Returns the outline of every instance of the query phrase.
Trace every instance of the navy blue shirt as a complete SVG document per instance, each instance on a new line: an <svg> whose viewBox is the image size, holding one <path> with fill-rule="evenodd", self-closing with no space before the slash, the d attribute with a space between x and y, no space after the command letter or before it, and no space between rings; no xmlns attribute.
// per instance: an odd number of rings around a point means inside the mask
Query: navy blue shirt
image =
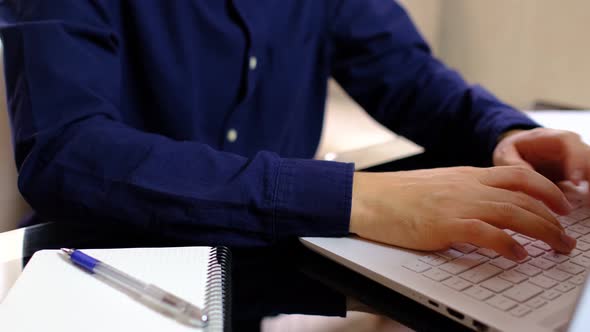
<svg viewBox="0 0 590 332"><path fill-rule="evenodd" d="M322 126L327 80L332 76L374 119L432 151L453 151L447 155L469 155L478 166L488 164L498 136L509 128L536 126L532 122L479 87L466 84L459 75L436 60L403 9L393 0L141 0L48 0L6 1L0 4L9 112L13 131L20 190L38 214L49 219L76 222L112 221L201 243L264 244L292 236L342 236L348 233L351 203L353 164L311 160L317 147Z"/></svg>

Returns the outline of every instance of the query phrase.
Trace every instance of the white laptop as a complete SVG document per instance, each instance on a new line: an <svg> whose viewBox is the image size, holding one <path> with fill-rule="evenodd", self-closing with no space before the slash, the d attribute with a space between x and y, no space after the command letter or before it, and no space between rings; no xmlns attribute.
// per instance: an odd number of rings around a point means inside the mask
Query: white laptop
<svg viewBox="0 0 590 332"><path fill-rule="evenodd" d="M569 234L578 240L577 248L570 255L562 255L554 252L543 242L506 230L528 250L530 255L527 260L518 264L497 255L494 251L476 247L470 244L457 244L443 252L429 253L403 249L356 238L301 238L304 245L321 254L440 313L476 330L489 331L566 331L576 306L576 302L586 280L587 271L590 267L590 206L583 203L588 197L588 185L569 196L576 209L568 216L558 218ZM586 325L590 316L590 305L585 305L585 319L574 319L576 331L590 331L590 325ZM584 296L582 303L590 302L590 294Z"/></svg>
<svg viewBox="0 0 590 332"><path fill-rule="evenodd" d="M568 328L568 332L587 332L589 328L590 324L590 282L587 280L581 293L580 294L575 310L572 315Z"/></svg>

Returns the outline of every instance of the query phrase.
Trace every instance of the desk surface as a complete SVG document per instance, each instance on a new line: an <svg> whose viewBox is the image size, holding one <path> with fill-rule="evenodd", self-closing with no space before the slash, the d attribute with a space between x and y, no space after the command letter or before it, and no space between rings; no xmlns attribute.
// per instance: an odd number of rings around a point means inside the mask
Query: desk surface
<svg viewBox="0 0 590 332"><path fill-rule="evenodd" d="M237 331L261 330L266 331L363 331L451 330L456 331L465 330L462 326L390 290L340 266L308 250L297 241L292 241L265 248L232 248L233 258L232 275L232 328ZM54 249L62 247L91 248L157 246L177 246L190 244L123 229L115 234L111 230L71 224L48 223L0 234L0 301L11 287L34 252L43 249Z"/></svg>

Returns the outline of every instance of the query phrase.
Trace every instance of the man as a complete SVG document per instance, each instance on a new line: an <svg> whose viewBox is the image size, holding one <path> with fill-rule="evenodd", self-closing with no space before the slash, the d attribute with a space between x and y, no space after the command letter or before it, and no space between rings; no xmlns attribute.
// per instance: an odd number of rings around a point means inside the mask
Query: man
<svg viewBox="0 0 590 332"><path fill-rule="evenodd" d="M562 192L550 181L590 178L589 148L573 133L543 129L478 86L471 86L434 58L401 6L390 0L203 0L199 1L65 0L4 1L2 8L7 87L21 191L40 217L73 222L97 223L108 220L205 244L262 245L292 236L343 236L352 233L375 240L410 248L436 250L457 242L468 242L491 248L513 260L525 258L525 249L500 229L507 228L541 239L559 251L568 252L576 245L541 201L557 213L567 214L570 208ZM417 142L450 165L506 166L490 168L464 167L378 174L353 172L353 165L312 160L320 135L327 80L331 75L379 122Z"/></svg>

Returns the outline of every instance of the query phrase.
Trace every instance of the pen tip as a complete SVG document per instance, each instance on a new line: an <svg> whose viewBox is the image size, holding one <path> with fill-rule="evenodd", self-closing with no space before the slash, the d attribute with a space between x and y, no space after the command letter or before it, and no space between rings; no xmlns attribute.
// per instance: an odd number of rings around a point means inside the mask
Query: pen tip
<svg viewBox="0 0 590 332"><path fill-rule="evenodd" d="M65 248L61 248L61 251L70 256L74 251L73 249Z"/></svg>

